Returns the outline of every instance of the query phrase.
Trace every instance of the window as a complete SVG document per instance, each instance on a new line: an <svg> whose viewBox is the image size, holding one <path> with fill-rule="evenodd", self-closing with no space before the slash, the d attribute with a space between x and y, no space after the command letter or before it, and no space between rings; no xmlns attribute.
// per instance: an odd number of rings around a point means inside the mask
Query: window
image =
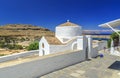
<svg viewBox="0 0 120 78"><path fill-rule="evenodd" d="M44 48L44 43L42 43L42 48Z"/></svg>

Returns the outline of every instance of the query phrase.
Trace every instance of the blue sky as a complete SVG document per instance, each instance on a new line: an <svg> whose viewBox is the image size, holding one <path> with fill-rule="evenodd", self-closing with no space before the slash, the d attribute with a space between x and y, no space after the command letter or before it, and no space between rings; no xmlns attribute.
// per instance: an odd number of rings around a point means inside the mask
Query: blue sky
<svg viewBox="0 0 120 78"><path fill-rule="evenodd" d="M54 30L55 26L60 24L66 22L67 19L71 20L70 21L80 25L84 28L82 29L93 29L93 30L97 29L101 29L101 28L97 26L102 23L103 23L120 18L120 0L0 0L0 25L11 24L30 24L42 26L46 28L49 28L50 30Z"/></svg>

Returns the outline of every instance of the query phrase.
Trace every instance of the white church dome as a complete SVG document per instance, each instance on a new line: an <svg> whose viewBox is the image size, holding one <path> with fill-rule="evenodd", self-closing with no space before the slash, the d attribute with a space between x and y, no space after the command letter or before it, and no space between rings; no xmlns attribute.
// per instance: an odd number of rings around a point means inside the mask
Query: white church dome
<svg viewBox="0 0 120 78"><path fill-rule="evenodd" d="M56 34L55 32L56 37L60 38L69 39L73 37L82 35L82 30L81 26L78 25L70 22L68 21L65 23L61 24L56 27Z"/></svg>

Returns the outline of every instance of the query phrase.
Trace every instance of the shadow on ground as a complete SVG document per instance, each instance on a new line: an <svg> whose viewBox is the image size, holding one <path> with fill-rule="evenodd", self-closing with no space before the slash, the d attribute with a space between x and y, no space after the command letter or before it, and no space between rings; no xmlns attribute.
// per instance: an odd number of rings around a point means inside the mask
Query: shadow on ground
<svg viewBox="0 0 120 78"><path fill-rule="evenodd" d="M108 67L108 68L116 70L120 70L120 61L115 61L112 65Z"/></svg>

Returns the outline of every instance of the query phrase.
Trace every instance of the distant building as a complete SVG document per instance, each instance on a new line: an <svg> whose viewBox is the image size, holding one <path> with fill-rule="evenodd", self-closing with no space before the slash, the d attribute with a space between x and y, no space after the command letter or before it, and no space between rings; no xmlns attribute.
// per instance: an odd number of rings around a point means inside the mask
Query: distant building
<svg viewBox="0 0 120 78"><path fill-rule="evenodd" d="M90 55L92 51L92 39L90 35L82 35L82 27L76 24L72 23L68 21L65 23L61 24L56 27L55 36L56 37L49 37L43 36L40 41L39 44L39 56L47 55L50 54L60 52L68 51L83 50L85 53L86 51L86 56L89 58L91 58L91 55Z"/></svg>

